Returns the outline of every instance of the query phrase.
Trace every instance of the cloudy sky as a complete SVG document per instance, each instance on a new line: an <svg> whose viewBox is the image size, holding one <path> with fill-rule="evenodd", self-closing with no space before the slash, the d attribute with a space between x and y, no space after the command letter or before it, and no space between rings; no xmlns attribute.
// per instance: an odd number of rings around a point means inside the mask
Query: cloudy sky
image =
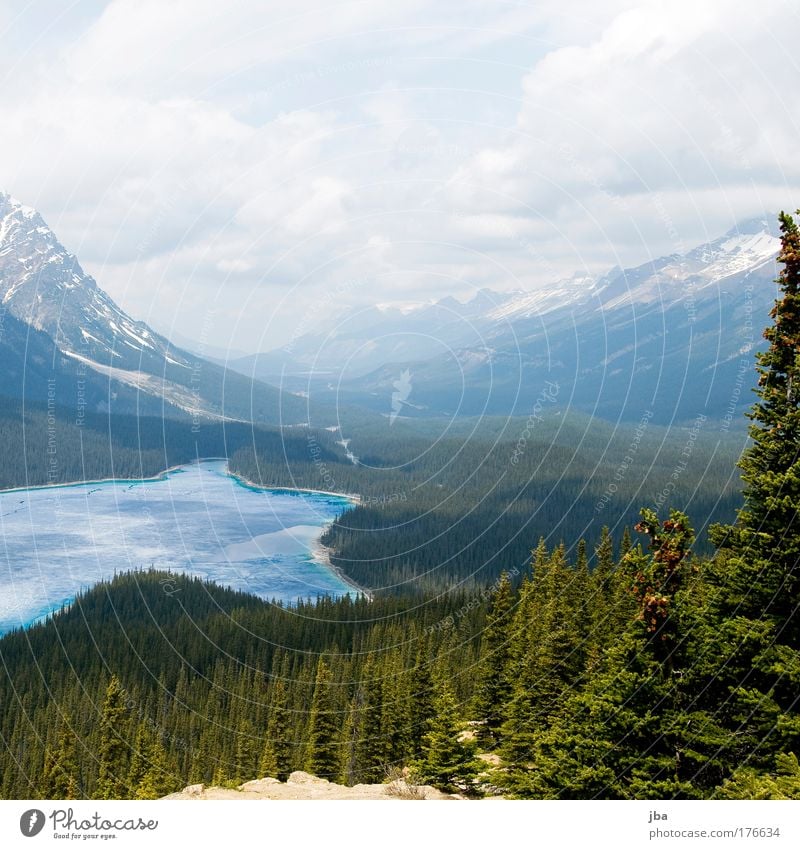
<svg viewBox="0 0 800 849"><path fill-rule="evenodd" d="M285 343L308 316L350 304L425 300L451 293L464 299L477 289L534 289L576 272L601 273L614 265L630 265L716 237L744 218L800 204L800 110L797 105L800 14L795 0L678 0L642 2L619 0L357 0L214 0L0 0L0 188L39 209L66 245L125 309L161 330L236 349L265 350Z"/></svg>

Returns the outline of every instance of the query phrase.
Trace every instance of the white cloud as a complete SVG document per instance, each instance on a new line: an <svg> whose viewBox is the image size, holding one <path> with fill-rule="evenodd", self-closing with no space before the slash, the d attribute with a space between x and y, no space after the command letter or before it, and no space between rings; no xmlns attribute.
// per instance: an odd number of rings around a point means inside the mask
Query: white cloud
<svg viewBox="0 0 800 849"><path fill-rule="evenodd" d="M45 28L28 14L0 36L0 72L8 95L0 141L0 186L41 209L67 245L127 309L164 327L167 316L188 336L213 306L218 342L253 348L289 335L315 299L338 286L351 301L396 301L489 287L544 286L556 276L635 262L675 249L675 233L686 246L717 235L741 217L798 203L797 120L793 102L799 17L786 0L678 2L540 2L531 6L500 2L285 2L238 2L113 0L51 15ZM0 4L0 27L16 17Z"/></svg>

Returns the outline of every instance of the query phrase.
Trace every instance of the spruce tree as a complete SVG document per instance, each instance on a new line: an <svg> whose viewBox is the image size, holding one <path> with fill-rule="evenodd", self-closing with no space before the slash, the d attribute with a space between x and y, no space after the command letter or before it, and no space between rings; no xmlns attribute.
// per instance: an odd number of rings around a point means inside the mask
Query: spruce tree
<svg viewBox="0 0 800 849"><path fill-rule="evenodd" d="M455 698L447 681L438 685L435 701L435 714L424 740L422 758L414 764L414 776L417 781L428 784L447 792L475 793L476 779L480 769L480 763L476 757L476 745L474 741L463 739L463 725Z"/></svg>
<svg viewBox="0 0 800 849"><path fill-rule="evenodd" d="M146 769L138 785L135 789L135 799L158 799L178 789L180 785L180 781L170 768L164 744L160 738L156 737L151 744L147 752L146 763Z"/></svg>
<svg viewBox="0 0 800 849"><path fill-rule="evenodd" d="M75 732L72 730L70 717L65 716L62 720L55 749L47 752L43 774L43 779L40 793L42 798L53 799L74 799L78 797L79 774L78 769Z"/></svg>
<svg viewBox="0 0 800 849"><path fill-rule="evenodd" d="M781 212L780 219L782 238L778 262L784 266L777 280L781 295L771 313L774 322L762 334L769 343L768 350L756 354L758 378L757 401L749 412L751 445L744 452L740 462L745 502L734 527L714 527L711 539L734 556L727 563L724 597L728 612L752 618L768 617L782 629L784 639L797 646L800 641L800 618L796 615L800 601L800 428L800 232L792 216Z"/></svg>
<svg viewBox="0 0 800 849"><path fill-rule="evenodd" d="M792 216L780 213L781 249L777 260L784 266L777 280L780 292L772 311L773 324L763 332L769 347L756 355L758 376L757 399L749 414L751 444L741 459L745 503L734 526L713 526L710 537L720 550L709 571L713 589L709 603L709 620L718 624L706 628L700 659L709 682L705 704L727 736L711 766L712 774L729 775L747 768L762 772L773 769L778 754L800 751L800 717L797 700L800 684L800 524L797 517L800 506L800 233Z"/></svg>
<svg viewBox="0 0 800 849"><path fill-rule="evenodd" d="M623 559L631 550L633 546L632 540L629 527L625 525L620 549L620 558Z"/></svg>
<svg viewBox="0 0 800 849"><path fill-rule="evenodd" d="M139 723L136 736L131 754L130 764L128 776L128 785L132 791L136 791L142 781L147 770L147 756L150 743L150 736L148 732L146 723L143 721Z"/></svg>
<svg viewBox="0 0 800 849"><path fill-rule="evenodd" d="M98 754L98 778L94 795L96 799L126 799L129 792L126 779L128 770L128 714L125 703L125 693L116 675L112 675L106 690L100 721L100 740Z"/></svg>
<svg viewBox="0 0 800 849"><path fill-rule="evenodd" d="M487 744L494 745L499 741L500 731L512 693L512 683L508 676L511 653L511 621L514 604L514 596L509 575L503 572L494 591L481 642L482 665L476 702L476 716L482 723L479 734L480 739Z"/></svg>
<svg viewBox="0 0 800 849"><path fill-rule="evenodd" d="M691 783L691 774L697 767L686 743L687 718L681 698L682 671L685 665L683 638L695 623L686 623L685 612L691 605L691 591L686 582L691 573L687 555L694 536L685 516L675 511L661 524L650 510L644 510L637 530L650 536L650 554L643 554L638 546L627 554L638 577L635 589L640 610L607 653L600 673L589 679L587 686L569 694L561 710L527 732L528 747L519 752L510 744L503 782L515 796L530 798L690 798L699 794Z"/></svg>
<svg viewBox="0 0 800 849"><path fill-rule="evenodd" d="M283 680L277 679L272 687L266 733L266 737L260 763L260 772L262 776L273 777L283 781L287 780L292 768L293 749L291 715L288 706L286 688Z"/></svg>
<svg viewBox="0 0 800 849"><path fill-rule="evenodd" d="M421 756L424 737L428 730L430 722L434 715L434 688L431 667L431 645L428 637L421 637L412 669L409 678L410 715L409 719L410 725L409 731L410 737L410 754L413 759Z"/></svg>
<svg viewBox="0 0 800 849"><path fill-rule="evenodd" d="M308 752L305 770L319 777L335 780L339 772L340 751L339 746L340 718L335 709L332 691L332 682L330 669L324 659L320 658L318 663L308 727Z"/></svg>

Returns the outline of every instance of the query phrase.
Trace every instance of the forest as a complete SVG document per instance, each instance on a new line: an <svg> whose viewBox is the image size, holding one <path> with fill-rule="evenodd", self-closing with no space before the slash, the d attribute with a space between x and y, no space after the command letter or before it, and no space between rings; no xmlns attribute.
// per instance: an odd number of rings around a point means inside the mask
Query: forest
<svg viewBox="0 0 800 849"><path fill-rule="evenodd" d="M349 447L358 454L358 466L347 459L333 434L308 436L322 454L309 463L291 464L248 446L231 454L230 467L244 477L262 484L328 489L361 494L361 503L345 512L322 539L332 549L335 565L361 585L377 591L414 592L423 587L444 590L455 585L490 585L503 570L526 566L534 542L543 535L552 548L564 541L573 555L581 537L595 545L605 524L618 535L637 522L640 506L676 506L685 511L699 528L698 550L710 551L704 530L710 523L733 520L741 489L735 465L746 440L740 432L721 433L716 422L697 427L691 422L670 429L651 425L645 417L640 425L612 425L574 413L564 417L552 415L530 428L525 419L459 425L459 433L434 437L413 423L395 424L392 430L362 424Z"/></svg>
<svg viewBox="0 0 800 849"><path fill-rule="evenodd" d="M343 457L334 434L291 434L298 463L276 463L268 445L240 443L231 454L234 469L251 479L278 484L290 470L302 486L330 473L340 490L361 492L364 501L332 527L328 539L345 571L382 590L372 598L312 599L289 608L163 571L132 572L90 589L48 621L0 639L0 794L5 798L156 798L193 781L229 785L260 776L284 778L295 768L348 784L382 781L403 771L410 779L469 797L498 795L527 799L800 799L800 527L800 231L792 216L781 215L783 268L765 351L757 354L758 390L750 415L749 442L739 461L741 484L707 471L720 446L692 422L645 490L628 473L631 433L608 456L603 476L565 438L539 450L532 434L511 464L507 450L520 451L519 437L497 441L497 453L470 441L452 472L434 458L454 450L444 439L424 452L409 439L356 444L361 467ZM437 526L414 520L362 564L358 531L394 522L410 505L398 496L414 490L414 505L454 502L442 522L467 523L470 540L501 515L494 541L470 554L445 541L430 550L416 540L435 539ZM602 527L561 522L569 496L576 501L585 493L589 512ZM690 510L700 506L717 519L708 529L709 547L700 545ZM556 497L541 533L529 514ZM370 487L369 471L383 464L387 476ZM560 497L543 483L568 479ZM620 485L604 503L610 474ZM497 493L485 508L479 493ZM309 437L320 447L308 459ZM423 579L429 563L437 572Z"/></svg>

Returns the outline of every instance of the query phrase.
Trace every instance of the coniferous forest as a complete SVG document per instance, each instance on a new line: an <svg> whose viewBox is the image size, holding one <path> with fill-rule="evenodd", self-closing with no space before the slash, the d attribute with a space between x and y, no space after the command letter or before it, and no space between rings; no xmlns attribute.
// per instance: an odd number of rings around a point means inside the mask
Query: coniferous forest
<svg viewBox="0 0 800 849"><path fill-rule="evenodd" d="M333 471L339 491L362 493L362 502L333 525L326 538L341 569L376 593L284 606L157 569L124 574L89 590L48 621L0 639L0 794L5 798L155 798L195 782L234 785L259 776L285 777L298 768L344 784L381 782L404 771L412 780L471 797L500 794L521 799L800 799L800 525L800 230L791 215L781 215L781 274L765 351L756 355L759 388L750 415L750 441L740 460L741 485L701 473L706 491L676 506L680 493L655 510L649 497L635 510L594 509L605 490L600 476L555 444L547 468L571 467L575 477L531 523L532 505L548 502L555 473L539 479L524 462L510 487L528 487L500 523L491 518L510 493L498 484L489 503L481 499L487 478L461 489L454 512L404 525L397 517L425 515L426 500L467 470L481 468L489 481L502 453L465 456L459 469L433 479L424 465L371 482L368 466L398 466L392 452L419 454L416 446L373 444L369 463L355 467L323 433L315 462L307 462L306 434L297 435L297 463L270 460L273 438L286 450L283 434L264 431L260 442L225 442L234 470L254 481L319 487L320 464ZM456 534L428 547L416 541L437 539L437 520L456 528L455 512L492 530L475 550L460 551ZM586 499L596 523L558 524L585 481L593 481ZM152 458L129 440L126 464L143 455L141 473L157 472L165 441L156 432ZM390 478L407 499L372 503ZM358 534L383 524L401 528L395 534ZM694 516L716 519L707 535ZM373 538L389 548L370 552ZM433 453L430 468L447 467ZM695 468L680 483L689 488Z"/></svg>

